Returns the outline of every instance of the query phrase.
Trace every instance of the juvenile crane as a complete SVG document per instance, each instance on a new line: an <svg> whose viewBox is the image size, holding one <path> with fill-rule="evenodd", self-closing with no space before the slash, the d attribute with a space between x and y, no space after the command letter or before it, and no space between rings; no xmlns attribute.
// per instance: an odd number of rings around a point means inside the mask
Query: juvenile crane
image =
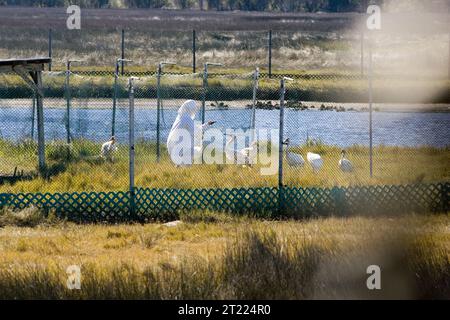
<svg viewBox="0 0 450 320"><path fill-rule="evenodd" d="M353 166L351 162L344 156L346 156L346 152L347 151L343 150L341 152L341 158L339 161L339 165L340 169L344 172L352 172L353 170Z"/></svg>
<svg viewBox="0 0 450 320"><path fill-rule="evenodd" d="M311 153L313 152L308 152L307 155L307 159L313 169L314 173L318 173L323 165L323 160L319 154Z"/></svg>
<svg viewBox="0 0 450 320"><path fill-rule="evenodd" d="M300 154L292 152L289 149L290 139L288 138L284 140L283 144L286 145L286 159L289 166L296 167L303 167L305 163L305 161L303 157Z"/></svg>
<svg viewBox="0 0 450 320"><path fill-rule="evenodd" d="M227 142L225 148L225 152L226 158L234 163L242 164L247 165L251 165L255 156L256 156L257 150L258 145L256 140L251 143L250 147L249 147L238 150L235 150L234 145L234 141L236 137L235 135L229 135L230 137Z"/></svg>

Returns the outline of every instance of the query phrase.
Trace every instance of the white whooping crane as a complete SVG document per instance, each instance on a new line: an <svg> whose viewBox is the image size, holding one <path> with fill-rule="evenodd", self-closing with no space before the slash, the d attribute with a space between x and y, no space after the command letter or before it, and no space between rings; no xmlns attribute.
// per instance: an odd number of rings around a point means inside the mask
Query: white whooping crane
<svg viewBox="0 0 450 320"><path fill-rule="evenodd" d="M303 167L305 163L305 161L303 157L300 154L289 151L289 149L290 139L288 138L284 140L283 144L286 145L286 159L289 166L296 167Z"/></svg>
<svg viewBox="0 0 450 320"><path fill-rule="evenodd" d="M101 157L107 160L113 160L113 154L117 151L117 147L115 144L116 140L114 136L112 136L109 141L106 142L102 144L101 151Z"/></svg>
<svg viewBox="0 0 450 320"><path fill-rule="evenodd" d="M313 169L314 172L316 173L320 170L323 165L323 160L319 154L311 153L313 152L308 152L307 155L307 159Z"/></svg>
<svg viewBox="0 0 450 320"><path fill-rule="evenodd" d="M229 135L230 137L227 142L225 148L225 154L227 159L235 163L246 165L250 165L252 164L257 152L257 140L253 141L250 147L244 148L240 150L235 150L234 145L234 141L236 137L235 135Z"/></svg>
<svg viewBox="0 0 450 320"><path fill-rule="evenodd" d="M340 169L344 172L352 172L353 170L353 166L351 162L346 157L345 159L346 153L345 149L344 151L343 149L341 152L341 158L339 161L339 165Z"/></svg>

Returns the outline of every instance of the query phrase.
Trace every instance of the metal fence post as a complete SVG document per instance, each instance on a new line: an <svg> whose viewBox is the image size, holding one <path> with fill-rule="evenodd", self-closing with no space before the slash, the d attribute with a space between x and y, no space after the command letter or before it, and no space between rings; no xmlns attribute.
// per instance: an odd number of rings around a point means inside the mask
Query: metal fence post
<svg viewBox="0 0 450 320"><path fill-rule="evenodd" d="M114 136L115 134L115 120L116 116L117 100L117 89L119 73L119 58L116 62L115 67L114 78L113 97L113 104L112 109L113 107L112 114L112 125L111 136Z"/></svg>
<svg viewBox="0 0 450 320"><path fill-rule="evenodd" d="M251 140L253 143L254 139L255 133L256 111L256 103L258 86L259 74L259 68L256 68L253 77L253 88L252 107L251 126L251 131L252 129L251 136Z"/></svg>
<svg viewBox="0 0 450 320"><path fill-rule="evenodd" d="M112 126L111 135L114 137L115 133L116 111L117 107L118 85L119 71L119 64L122 63L122 67L125 61L129 62L133 61L128 59L119 58L116 60L115 67L114 78L113 99L112 122Z"/></svg>
<svg viewBox="0 0 450 320"><path fill-rule="evenodd" d="M81 62L81 60L69 60L67 61L65 90L66 92L66 127L67 139L67 143L70 143L71 141L70 123L70 119L71 97L70 79L71 71L71 64L74 62Z"/></svg>
<svg viewBox="0 0 450 320"><path fill-rule="evenodd" d="M175 65L175 63L169 62L160 62L158 66L157 77L157 122L156 127L157 125L156 132L157 130L156 146L157 162L161 161L160 160L160 123L162 107L162 102L160 90L160 84L162 72L162 69L164 65Z"/></svg>
<svg viewBox="0 0 450 320"><path fill-rule="evenodd" d="M201 117L201 121L203 125L204 124L205 116L205 110L207 85L208 71L208 65L206 62L204 65L203 80L203 82L202 87L203 85L202 96Z"/></svg>
<svg viewBox="0 0 450 320"><path fill-rule="evenodd" d="M207 62L204 64L203 81L202 99L201 116L201 120L202 126L205 122L205 116L206 100L208 88L208 66L220 66L223 64L217 63L213 63ZM203 162L203 129L202 131L201 137L202 155L202 164Z"/></svg>
<svg viewBox="0 0 450 320"><path fill-rule="evenodd" d="M283 172L283 156L284 134L284 117L285 99L286 85L286 81L292 81L293 79L287 77L283 77L280 81L280 108L279 131L279 158L278 181L278 190L279 194L278 205L279 203L278 209L281 214L284 210L284 195Z"/></svg>
<svg viewBox="0 0 450 320"><path fill-rule="evenodd" d="M68 145L70 142L70 106L71 102L70 83L70 67L71 61L67 61L66 78L65 88L66 94L66 131L67 137L66 137Z"/></svg>
<svg viewBox="0 0 450 320"><path fill-rule="evenodd" d="M278 210L280 215L284 211L284 207L283 172L283 147L284 125L284 110L285 88L285 78L280 79L280 108L279 131L279 145L278 154L279 158L278 169Z"/></svg>
<svg viewBox="0 0 450 320"><path fill-rule="evenodd" d="M205 120L205 107L206 101L207 89L208 81L207 83L208 73L208 63L204 63L203 82L202 100L201 113L201 121L202 125L204 124ZM201 136L201 161L203 165L203 131L202 129Z"/></svg>
<svg viewBox="0 0 450 320"><path fill-rule="evenodd" d="M122 29L121 36L121 70L121 74L123 77L124 71L125 53L125 33L124 29Z"/></svg>
<svg viewBox="0 0 450 320"><path fill-rule="evenodd" d="M134 113L134 78L130 78L129 81L129 181L130 203L130 212L131 216L135 216L135 191L134 170L135 155L134 134L134 122L135 118Z"/></svg>
<svg viewBox="0 0 450 320"><path fill-rule="evenodd" d="M279 130L279 160L278 181L278 187L281 189L283 186L283 147L284 125L284 111L285 89L285 80L283 77L280 81L280 109Z"/></svg>
<svg viewBox="0 0 450 320"><path fill-rule="evenodd" d="M373 69L372 44L370 40L368 45L369 57L369 66L368 64L369 70L369 77L368 75L369 83L369 151L370 171L370 177L373 177L373 137L372 116L373 94Z"/></svg>
<svg viewBox="0 0 450 320"><path fill-rule="evenodd" d="M268 66L269 78L273 77L272 76L272 30L269 30L268 50L268 56L269 54L268 61Z"/></svg>
<svg viewBox="0 0 450 320"><path fill-rule="evenodd" d="M161 103L160 90L160 82L161 78L162 66L160 62L158 66L157 77L157 120L156 129L157 133L156 142L156 161L159 162L160 160L160 107Z"/></svg>
<svg viewBox="0 0 450 320"><path fill-rule="evenodd" d="M192 64L193 68L193 73L196 73L196 31L194 28L192 38L192 50L193 60Z"/></svg>
<svg viewBox="0 0 450 320"><path fill-rule="evenodd" d="M50 27L48 34L48 57L51 58L52 58L52 30ZM52 69L52 62L50 61L48 65L49 71L53 70Z"/></svg>

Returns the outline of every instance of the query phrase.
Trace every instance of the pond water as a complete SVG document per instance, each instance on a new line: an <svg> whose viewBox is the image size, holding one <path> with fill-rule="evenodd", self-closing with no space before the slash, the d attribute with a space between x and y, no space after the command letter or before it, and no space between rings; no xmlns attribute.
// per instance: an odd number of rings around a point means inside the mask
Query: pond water
<svg viewBox="0 0 450 320"><path fill-rule="evenodd" d="M291 139L292 144L304 143L307 136L320 140L325 143L345 147L355 144L368 145L369 141L369 113L365 112L305 111L297 111L290 109L285 110L285 136ZM450 113L381 112L373 112L373 136L375 145L382 144L386 145L409 146L429 145L439 147L448 146L450 141ZM71 112L71 130L73 137L89 139L95 141L103 141L110 137L112 113L110 109L100 108L74 108ZM31 108L21 107L0 108L0 137L17 141L31 135ZM231 108L227 110L206 110L206 120L217 120L215 127L223 130L227 128L237 128L246 129L250 128L251 110ZM45 135L47 140L60 139L65 139L66 135L65 122L65 110L61 108L45 108L44 112L45 124ZM156 110L145 108L135 108L135 122L136 138L142 138L148 140L156 140ZM256 128L279 129L279 110L256 110ZM128 110L120 107L117 112L116 125L116 137L123 142L127 142L128 128ZM165 109L163 115L161 134L164 143L177 113L176 109Z"/></svg>

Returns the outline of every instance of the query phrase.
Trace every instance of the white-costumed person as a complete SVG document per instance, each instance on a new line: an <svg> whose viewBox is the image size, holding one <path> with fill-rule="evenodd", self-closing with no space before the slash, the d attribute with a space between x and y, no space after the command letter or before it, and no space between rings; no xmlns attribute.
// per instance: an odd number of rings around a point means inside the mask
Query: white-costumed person
<svg viewBox="0 0 450 320"><path fill-rule="evenodd" d="M202 150L201 141L201 137L195 136L195 134L200 135L202 134L203 130L215 123L215 121L210 121L202 125L197 125L196 129L195 118L197 111L197 107L194 100L186 100L178 110L178 114L171 128L167 141L167 149L173 163L178 166L191 165L197 157L201 157ZM196 145L196 141L199 141L199 145Z"/></svg>

